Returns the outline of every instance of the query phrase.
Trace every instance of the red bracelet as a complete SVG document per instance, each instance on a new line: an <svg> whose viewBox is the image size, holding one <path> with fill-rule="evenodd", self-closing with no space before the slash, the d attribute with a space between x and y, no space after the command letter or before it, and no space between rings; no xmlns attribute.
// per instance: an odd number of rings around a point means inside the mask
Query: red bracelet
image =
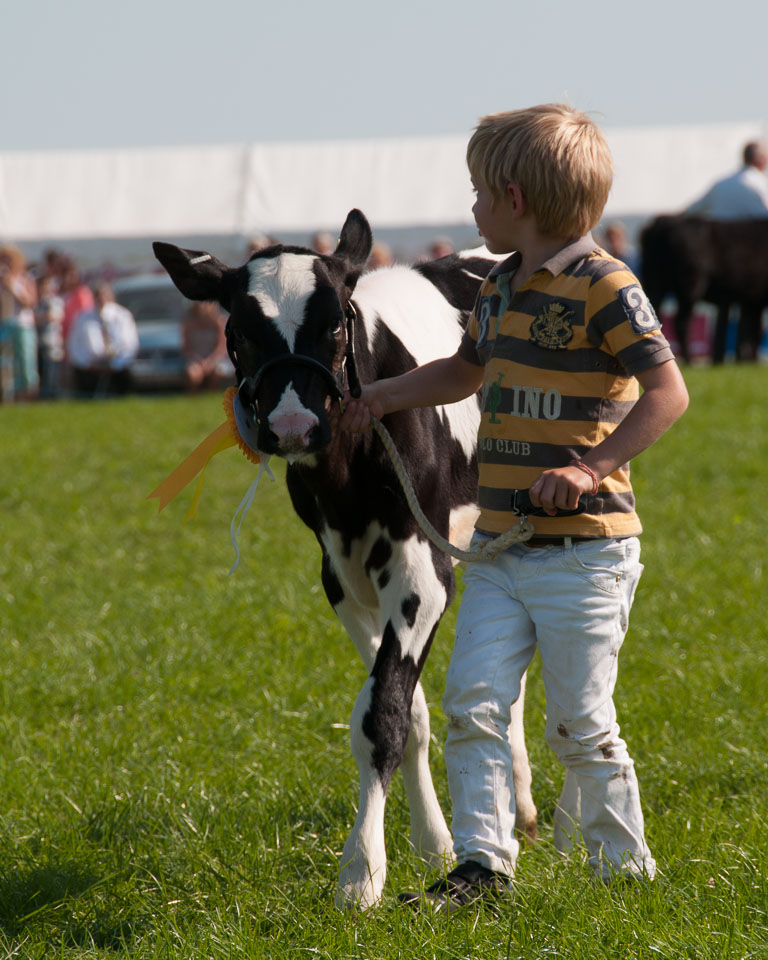
<svg viewBox="0 0 768 960"><path fill-rule="evenodd" d="M600 482L597 476L592 469L581 460L577 459L574 459L569 462L569 465L577 468L589 475L593 482L593 488L590 494L595 495L598 491Z"/></svg>

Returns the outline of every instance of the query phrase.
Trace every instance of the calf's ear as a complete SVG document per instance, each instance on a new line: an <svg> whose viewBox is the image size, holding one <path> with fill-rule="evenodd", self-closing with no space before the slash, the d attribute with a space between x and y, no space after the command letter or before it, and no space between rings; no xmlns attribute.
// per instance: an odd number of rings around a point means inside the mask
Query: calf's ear
<svg viewBox="0 0 768 960"><path fill-rule="evenodd" d="M169 243L153 242L153 253L169 274L174 283L184 296L191 300L208 301L222 301L224 293L222 279L229 269L213 256L203 251L195 251L181 248Z"/></svg>
<svg viewBox="0 0 768 960"><path fill-rule="evenodd" d="M373 240L371 228L366 218L360 210L354 209L349 212L343 226L334 256L343 259L346 263L348 274L347 285L353 287L370 256Z"/></svg>

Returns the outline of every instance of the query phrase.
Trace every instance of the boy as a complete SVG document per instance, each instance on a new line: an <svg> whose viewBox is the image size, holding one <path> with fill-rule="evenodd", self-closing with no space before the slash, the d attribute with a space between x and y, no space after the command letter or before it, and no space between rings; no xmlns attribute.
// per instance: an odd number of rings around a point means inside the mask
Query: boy
<svg viewBox="0 0 768 960"><path fill-rule="evenodd" d="M647 846L633 762L619 733L613 701L618 656L641 568L637 535L641 532L629 478L628 462L662 435L687 408L687 391L658 321L634 275L594 243L589 231L598 223L612 183L612 163L604 137L588 117L565 106L551 104L484 117L469 142L467 160L477 198L472 213L491 253L512 255L495 267L483 284L458 353L397 377L365 386L360 401L349 401L340 425L354 433L367 429L370 419L400 409L458 401L483 388L478 448L480 513L475 538L498 535L518 522L510 509L510 490L526 487L547 516L535 519L535 537L506 551L489 563L469 563L443 703L449 722L445 753L452 804L456 868L426 891L423 899L448 912L482 894L507 890L517 858L511 759L506 737L510 706L519 697L520 681L537 647L541 653L547 704L546 737L581 796L581 831L594 871L607 882L616 874L653 877L656 865ZM581 496L583 513L559 517L558 510L576 510ZM405 902L420 902L418 894L403 894Z"/></svg>

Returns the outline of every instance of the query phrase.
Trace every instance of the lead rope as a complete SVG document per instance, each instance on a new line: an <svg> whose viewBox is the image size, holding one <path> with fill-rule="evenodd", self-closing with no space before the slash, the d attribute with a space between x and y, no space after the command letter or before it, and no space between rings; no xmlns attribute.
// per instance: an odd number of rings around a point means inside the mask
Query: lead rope
<svg viewBox="0 0 768 960"><path fill-rule="evenodd" d="M419 526L430 541L440 550L463 562L489 562L510 546L530 539L534 532L534 525L522 514L518 526L496 537L486 540L470 551L461 550L439 534L424 513L417 498L404 464L387 429L377 418L371 416L371 424L382 443L392 462L409 506ZM354 325L357 319L357 311L351 298L346 304L347 334L347 344L345 354L345 364L350 395L358 399L361 394L361 386L357 372L354 350Z"/></svg>
<svg viewBox="0 0 768 960"><path fill-rule="evenodd" d="M424 513L419 503L403 462L388 431L377 418L371 417L371 424L380 439L392 462L409 506L420 527L429 540L440 550L463 562L487 562L492 560L500 553L512 545L529 540L534 532L534 526L526 516L521 516L518 526L498 536L485 541L470 551L461 550L439 534Z"/></svg>

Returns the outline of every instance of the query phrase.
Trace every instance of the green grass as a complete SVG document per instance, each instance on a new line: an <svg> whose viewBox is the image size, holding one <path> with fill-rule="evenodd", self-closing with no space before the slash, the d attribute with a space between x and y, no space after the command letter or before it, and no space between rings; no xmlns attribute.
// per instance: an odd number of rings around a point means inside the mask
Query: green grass
<svg viewBox="0 0 768 960"><path fill-rule="evenodd" d="M768 958L768 741L765 718L765 505L768 495L765 368L690 369L692 405L684 420L634 464L633 475L645 527L643 576L622 658L617 699L623 730L638 765L650 841L661 871L656 883L634 890L607 890L593 885L581 854L562 862L552 850L552 815L562 773L543 742L544 706L536 663L529 689L529 736L543 840L521 856L516 901L499 915L475 909L448 921L399 911L393 894L425 878L408 849L407 807L399 777L392 785L387 820L390 873L384 903L368 915L340 914L332 906L339 853L354 816L357 777L345 726L365 673L321 593L318 547L290 510L279 464L274 485L264 477L243 528L241 568L231 577L230 519L254 473L235 450L211 462L197 520L183 524L191 488L161 514L146 495L223 417L217 396L138 398L92 405L70 403L0 408L0 958L361 958ZM455 609L444 621L424 677L436 732L433 764L439 795L449 808L442 763L441 686L450 651Z"/></svg>

